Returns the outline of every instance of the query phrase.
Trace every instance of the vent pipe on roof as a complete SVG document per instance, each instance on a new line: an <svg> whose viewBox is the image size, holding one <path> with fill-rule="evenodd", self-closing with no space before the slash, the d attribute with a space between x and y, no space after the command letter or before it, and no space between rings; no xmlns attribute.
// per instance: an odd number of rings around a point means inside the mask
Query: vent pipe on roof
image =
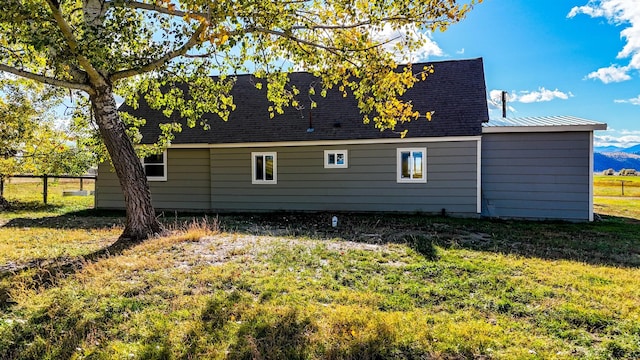
<svg viewBox="0 0 640 360"><path fill-rule="evenodd" d="M506 118L507 112L507 93L506 91L502 91L501 93L502 109L502 117L505 118Z"/></svg>
<svg viewBox="0 0 640 360"><path fill-rule="evenodd" d="M312 113L310 108L309 111L309 126L307 130L308 133L314 132L314 128L312 122Z"/></svg>

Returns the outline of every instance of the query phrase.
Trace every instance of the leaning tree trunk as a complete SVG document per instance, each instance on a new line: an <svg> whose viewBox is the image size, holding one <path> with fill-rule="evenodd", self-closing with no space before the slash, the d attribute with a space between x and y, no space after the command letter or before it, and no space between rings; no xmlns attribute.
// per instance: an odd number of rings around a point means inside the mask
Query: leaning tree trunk
<svg viewBox="0 0 640 360"><path fill-rule="evenodd" d="M0 210L7 210L11 208L11 206L9 202L4 198L4 176L0 174Z"/></svg>
<svg viewBox="0 0 640 360"><path fill-rule="evenodd" d="M126 212L126 223L124 231L120 237L119 242L138 242L162 231L162 227L156 218L154 209L151 200L151 196L147 180L141 163L135 152L132 142L126 134L125 127L118 114L115 100L111 87L105 85L95 89L96 93L90 97L95 119L119 180L124 197Z"/></svg>
<svg viewBox="0 0 640 360"><path fill-rule="evenodd" d="M11 209L11 205L1 194L0 196L0 210L7 210Z"/></svg>

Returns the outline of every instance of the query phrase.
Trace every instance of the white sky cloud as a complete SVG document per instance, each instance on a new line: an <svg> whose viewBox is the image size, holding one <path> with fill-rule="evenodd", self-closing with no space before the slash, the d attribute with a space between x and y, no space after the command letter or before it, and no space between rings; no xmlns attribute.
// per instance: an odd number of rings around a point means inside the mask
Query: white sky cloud
<svg viewBox="0 0 640 360"><path fill-rule="evenodd" d="M605 134L603 135L594 134L594 146L614 146L624 148L640 144L640 135L636 135L618 136Z"/></svg>
<svg viewBox="0 0 640 360"><path fill-rule="evenodd" d="M490 109L502 109L502 90L490 90L489 95L488 104ZM507 105L507 109L512 112L517 112L517 110L511 106ZM508 104L509 104L510 95L508 95Z"/></svg>
<svg viewBox="0 0 640 360"><path fill-rule="evenodd" d="M526 90L517 92L513 91L508 94L508 102L533 103L550 101L557 99L566 100L574 96L571 92L563 92L556 88L555 90L551 90L541 87L536 91L532 91ZM501 105L501 90L491 90L489 93L489 101Z"/></svg>
<svg viewBox="0 0 640 360"><path fill-rule="evenodd" d="M619 99L613 101L616 103L628 103L634 105L640 105L640 96L639 94L636 98L626 99Z"/></svg>
<svg viewBox="0 0 640 360"><path fill-rule="evenodd" d="M502 90L500 90L494 89L489 92L489 100L492 102L500 103L501 102Z"/></svg>
<svg viewBox="0 0 640 360"><path fill-rule="evenodd" d="M599 79L605 83L625 81L632 79L629 74L632 70L636 70L640 69L640 5L638 0L590 0L586 5L573 7L567 16L568 18L572 18L580 14L584 14L594 18L599 17L604 17L612 24L626 26L619 35L626 40L626 44L616 57L619 59L629 59L629 63L622 66L615 64L608 67L599 69L587 75L588 79Z"/></svg>
<svg viewBox="0 0 640 360"><path fill-rule="evenodd" d="M640 144L640 131L636 130L630 130L626 129L618 130L612 129L608 129L604 131L596 131L594 135L594 146L602 147L605 146L614 146L618 147L625 148L633 146Z"/></svg>
<svg viewBox="0 0 640 360"><path fill-rule="evenodd" d="M630 130L624 129L618 132L621 134L624 135L640 135L640 130Z"/></svg>
<svg viewBox="0 0 640 360"><path fill-rule="evenodd" d="M383 47L388 51L395 54L396 60L400 62L409 62L424 61L433 56L439 57L444 56L444 52L431 36L431 32L424 32L414 25L407 25L399 29L393 29L387 23L382 30L373 34L374 39L384 44ZM400 47L408 41L412 42L417 40L422 43L418 49L408 54L405 54L406 50L399 51L397 47Z"/></svg>
<svg viewBox="0 0 640 360"><path fill-rule="evenodd" d="M601 68L596 71L590 73L585 77L588 79L597 79L601 80L605 84L625 81L631 79L631 76L628 74L630 67L627 66L621 67L617 65L612 65L606 68Z"/></svg>
<svg viewBox="0 0 640 360"><path fill-rule="evenodd" d="M577 6L573 7L567 17L571 18L579 14L585 14L592 17L600 17L605 15L604 10L591 4L587 4L589 5L581 6Z"/></svg>
<svg viewBox="0 0 640 360"><path fill-rule="evenodd" d="M522 91L519 96L515 96L515 98L511 101L517 101L523 103L545 102L557 99L567 100L569 97L573 97L573 94L571 92L567 93L561 91L556 88L555 90L549 90L541 87L536 91Z"/></svg>
<svg viewBox="0 0 640 360"><path fill-rule="evenodd" d="M556 99L566 100L569 98L575 96L570 92L563 92L557 89L553 90L549 90L541 87L536 91L513 91L507 94L507 110L511 113L516 113L519 111L510 104L518 102L521 103L530 103L550 101ZM488 105L491 117L498 116L502 116L502 90L495 89L489 91L488 101Z"/></svg>

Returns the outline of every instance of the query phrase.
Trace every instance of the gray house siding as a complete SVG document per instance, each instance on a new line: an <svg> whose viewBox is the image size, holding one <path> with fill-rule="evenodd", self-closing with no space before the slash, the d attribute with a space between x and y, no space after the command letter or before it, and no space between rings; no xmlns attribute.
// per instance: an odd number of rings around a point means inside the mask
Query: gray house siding
<svg viewBox="0 0 640 360"><path fill-rule="evenodd" d="M498 133L484 134L482 140L482 216L539 219L559 219L579 221L589 220L591 190L590 177L590 162L589 157L591 137L589 132L560 132L554 133L545 132L541 133Z"/></svg>
<svg viewBox="0 0 640 360"><path fill-rule="evenodd" d="M339 146L295 146L263 148L168 149L167 182L150 182L153 204L157 209L198 210L227 212L246 211L321 211L325 210L344 211L362 211L439 212L444 208L446 212L463 216L477 216L477 139L466 141L454 141L396 144L378 144ZM397 183L397 148L426 147L426 183ZM96 204L98 208L123 208L123 201L117 178L107 163L99 166L100 175L97 183ZM252 184L251 152L277 152L277 184ZM324 150L348 150L348 168L324 168Z"/></svg>
<svg viewBox="0 0 640 360"><path fill-rule="evenodd" d="M476 215L477 201L477 140L469 141L390 144L256 148L211 148L211 202L213 211L258 211L281 210L314 211L330 210L349 211L368 211L439 212L444 208L447 212L463 215ZM410 148L426 147L427 183L397 183L396 148ZM277 184L251 184L251 152L277 152ZM324 150L348 150L348 168L323 168Z"/></svg>
<svg viewBox="0 0 640 360"><path fill-rule="evenodd" d="M98 175L95 186L95 204L96 208L109 209L119 209L124 208L124 202L122 192L119 185L118 179L111 164L107 162L103 162L98 165Z"/></svg>
<svg viewBox="0 0 640 360"><path fill-rule="evenodd" d="M169 149L167 153L167 181L150 181L149 184L152 195L152 201L155 209L198 210L208 210L210 206L210 173L209 168L210 162L208 149ZM99 175L96 185L96 207L107 209L124 209L124 202L117 177L110 164L102 162L98 169Z"/></svg>

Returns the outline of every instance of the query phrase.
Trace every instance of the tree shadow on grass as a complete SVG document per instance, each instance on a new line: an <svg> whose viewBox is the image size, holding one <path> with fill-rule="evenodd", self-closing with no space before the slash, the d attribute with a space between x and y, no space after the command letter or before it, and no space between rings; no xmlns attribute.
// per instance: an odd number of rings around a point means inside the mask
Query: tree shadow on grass
<svg viewBox="0 0 640 360"><path fill-rule="evenodd" d="M18 265L12 264L0 266L0 280L9 277L15 277L27 273L30 269L35 271L28 274L26 279L29 286L36 288L48 288L54 286L58 280L79 271L87 264L97 261L102 258L119 255L124 251L140 243L119 239L106 247L99 249L88 254L74 257L63 256L50 259L37 259ZM6 282L0 285L0 310L4 310L14 304L10 296L10 282Z"/></svg>
<svg viewBox="0 0 640 360"><path fill-rule="evenodd" d="M294 237L307 237L313 239L336 239L377 244L396 243L406 244L429 259L437 260L436 247L451 249L467 249L551 260L570 260L596 265L605 265L636 268L640 265L640 221L634 219L600 215L599 221L589 223L574 223L558 221L497 220L485 219L468 219L418 214L311 213L272 213L260 214L229 215L221 218L222 227L227 230L259 235ZM339 222L336 228L331 227L331 217L337 215Z"/></svg>
<svg viewBox="0 0 640 360"><path fill-rule="evenodd" d="M227 354L227 359L305 359L319 357L326 359L356 359L427 358L427 354L422 349L403 346L397 342L396 335L386 323L371 318L361 317L334 319L330 325L317 320L312 313L306 313L302 310L291 305L269 306L264 307L254 302L253 295L239 289L228 292L218 292L210 298L201 314L202 328L206 333L187 337L187 339L205 337L212 343L227 340L230 344ZM325 335L319 327L329 325L331 334L323 340L317 339ZM186 347L189 352L185 357L195 356L198 352L197 345Z"/></svg>
<svg viewBox="0 0 640 360"><path fill-rule="evenodd" d="M18 217L9 220L0 227L11 228L9 227L22 228L40 228L63 229L92 229L110 227L123 225L125 215L123 211L109 211L90 209L70 212L56 216L42 217Z"/></svg>
<svg viewBox="0 0 640 360"><path fill-rule="evenodd" d="M61 204L52 204L50 203L46 204L41 201L18 201L12 200L14 201L7 201L5 205L7 205L2 210L6 212L16 212L31 211L35 212L42 211L51 211L59 209L65 206Z"/></svg>

